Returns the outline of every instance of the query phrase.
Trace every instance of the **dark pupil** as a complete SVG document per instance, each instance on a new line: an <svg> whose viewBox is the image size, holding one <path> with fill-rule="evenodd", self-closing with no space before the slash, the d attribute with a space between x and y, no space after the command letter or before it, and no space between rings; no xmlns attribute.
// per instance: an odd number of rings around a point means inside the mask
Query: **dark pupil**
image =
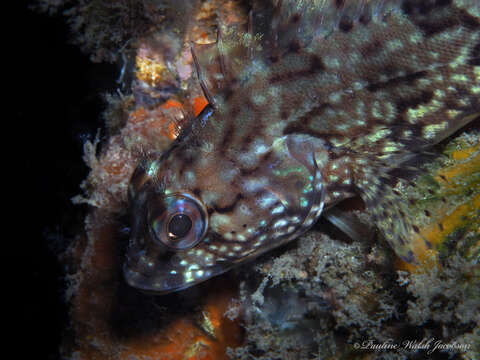
<svg viewBox="0 0 480 360"><path fill-rule="evenodd" d="M181 238L188 234L192 226L192 222L190 218L186 215L182 214L178 214L174 216L173 216L170 221L168 225L168 229L169 235L170 235L176 238Z"/></svg>

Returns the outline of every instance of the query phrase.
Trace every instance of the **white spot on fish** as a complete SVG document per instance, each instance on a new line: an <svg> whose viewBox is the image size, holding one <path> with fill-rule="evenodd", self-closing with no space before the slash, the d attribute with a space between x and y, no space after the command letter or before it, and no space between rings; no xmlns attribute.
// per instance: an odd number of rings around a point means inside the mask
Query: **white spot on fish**
<svg viewBox="0 0 480 360"><path fill-rule="evenodd" d="M245 236L246 235L240 234L237 235L237 240L240 241L244 242L245 241L247 240Z"/></svg>
<svg viewBox="0 0 480 360"><path fill-rule="evenodd" d="M284 210L284 206L282 205L275 207L272 211L271 213L274 214L278 214L283 212Z"/></svg>
<svg viewBox="0 0 480 360"><path fill-rule="evenodd" d="M312 218L309 219L304 222L305 227L306 225L307 227L312 225L314 221L314 219Z"/></svg>
<svg viewBox="0 0 480 360"><path fill-rule="evenodd" d="M290 221L290 222L295 223L299 223L301 220L299 216L295 216L291 218Z"/></svg>
<svg viewBox="0 0 480 360"><path fill-rule="evenodd" d="M277 200L277 199L273 194L269 193L257 200L257 205L261 207L262 208L268 208L274 204Z"/></svg>
<svg viewBox="0 0 480 360"><path fill-rule="evenodd" d="M188 271L184 273L184 277L186 283L195 281L194 280L193 276L193 272L192 271Z"/></svg>
<svg viewBox="0 0 480 360"><path fill-rule="evenodd" d="M288 224L288 223L285 219L281 219L277 221L273 226L275 228L282 227Z"/></svg>

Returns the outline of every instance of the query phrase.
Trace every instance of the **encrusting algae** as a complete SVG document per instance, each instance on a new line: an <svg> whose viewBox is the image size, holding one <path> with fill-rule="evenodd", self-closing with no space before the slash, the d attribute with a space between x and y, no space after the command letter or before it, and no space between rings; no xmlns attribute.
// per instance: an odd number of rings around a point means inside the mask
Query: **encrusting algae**
<svg viewBox="0 0 480 360"><path fill-rule="evenodd" d="M439 259L439 254L445 257L452 252L450 248L454 246L456 251L461 251L464 256L469 259L479 258L480 234L480 148L478 136L472 135L459 137L448 144L443 157L433 165L429 172L418 179L419 189L415 189L416 195L421 196L418 200L418 212L426 212L431 219L429 224L422 227L413 249L421 260L420 268L434 265ZM410 270L414 270L418 267L404 262L401 267ZM463 237L470 240L461 241Z"/></svg>
<svg viewBox="0 0 480 360"><path fill-rule="evenodd" d="M262 20L279 15L257 2L215 1L181 3L182 15L174 12L175 5L151 0L134 10L150 14L130 32L122 28L121 37L127 44L95 37L93 29L114 19L125 19L125 13L113 14L116 10L133 6L120 0L110 10L104 1L93 2L87 10L75 5L71 14L90 14L79 42L99 59L111 59L121 50L123 93L108 96L107 140L85 143L85 160L92 170L75 201L93 206L85 222L86 236L79 236L69 249L72 272L68 275L72 322L61 350L66 359L401 359L426 357L442 359L449 355L463 359L480 359L480 272L480 156L478 118L461 134L429 150L437 155L414 169L415 177L397 183L391 195L384 183L397 180L386 171L399 152L443 133L456 110L441 111L445 94L443 72L427 66L416 72L390 77L377 64L378 82L355 83L343 93L330 88L323 106L298 110L314 75L341 66L328 52L335 54L333 44L321 58L303 57L309 34L299 16L286 12L272 27L283 32L274 52L264 48L276 42ZM247 191L239 196L228 181L227 156L238 158L244 171L235 175L252 188L259 184L248 180L257 169L246 155L253 143L261 153L270 146L265 139L279 129L271 128L265 134L262 125L270 115L288 122L299 117L305 121L334 115L342 129L332 127L328 131L356 133L354 144L331 134L319 143L276 142L270 160L260 170L271 169L278 182L260 184L265 189L275 187L274 196L284 193L271 212L290 214L288 219L276 218L257 235L251 221L242 217L249 209ZM168 271L174 280L157 285L159 277L146 271L155 264L155 245L142 238L143 215L161 212L139 196L153 181L166 195L175 194L175 184L202 183L180 200L197 218L210 217L209 227L219 230L209 237L208 248L187 248L188 255ZM385 4L416 19L414 27L431 34L442 33L442 26L464 26L472 41L479 41L474 6L468 1L455 1L461 8L454 18L448 18L449 1L428 1L423 6L414 1L389 1ZM159 297L147 292L180 290L225 270L229 266L209 269L221 257L231 260L249 250L250 232L261 250L263 238L290 236L299 240L239 267L232 272L180 292ZM356 197L341 204L346 217L332 221L343 230L374 229L352 239L322 219L312 226L323 210L326 219L334 219L328 211L341 199L355 195L348 181L366 180L358 185L363 204ZM455 82L472 82L458 70L469 58L473 76L478 76L478 48L465 42L464 52L450 64ZM372 100L373 123L351 125L350 105L365 92ZM304 150L351 147L352 153L368 154L381 143L384 151L372 169L372 159L316 150L312 160L291 149L300 143ZM283 135L300 138L325 136L315 122L283 124ZM253 66L256 84L247 76L225 89L222 76L237 75L242 64L261 59L274 70ZM369 19L359 17L350 22L334 13L325 15L325 23L336 19L338 43L346 40L354 27ZM408 128L384 126L362 136L361 130L393 116L396 110L411 122ZM167 171L177 172L177 182L156 175L161 167L157 160L166 153L176 157ZM379 53L382 36L376 35L359 54L345 41L345 52L353 51L352 62L365 52ZM194 131L199 146L190 152L174 150L188 139L188 128L197 122L202 126ZM247 124L249 108L261 114L252 133L242 133L233 120ZM448 106L478 111L478 99L466 95L454 104L450 92ZM307 215L295 212L287 206L296 201L298 188L305 194L298 206L311 206ZM412 237L404 240L403 228L392 221L406 210L405 225L414 228ZM290 183L293 166L281 165L287 153L300 160L293 172L303 174ZM414 341L446 344L444 351L414 348ZM264 106L280 95L278 86L284 91L298 90L295 94L277 101L278 109ZM211 168L197 169L202 160L196 154L214 154ZM228 97L243 99L240 108L221 110ZM177 236L189 221L177 217L170 232ZM234 202L214 197L220 181ZM403 161L413 163L422 146L391 168L402 170ZM239 57L233 61L212 50L212 44ZM242 31L241 45L234 47L230 41L236 36L228 28ZM356 77L354 68L336 79L346 83ZM378 352L368 342L398 344ZM298 22L303 35L297 43L291 27ZM207 130L220 136L218 144L201 135ZM297 217L306 224L299 233L290 222ZM212 207L197 206L199 196L214 202ZM389 51L397 51L400 45L393 37L388 44ZM393 132L406 142L383 141ZM431 22L428 14L442 15L445 22ZM236 223L228 224L228 216L237 206ZM90 16L97 6L107 18ZM242 137L242 152L231 145ZM361 10L351 3L345 14ZM381 2L365 1L363 10ZM225 158L215 153L216 145L222 147ZM388 233L389 224L403 236ZM196 259L201 257L208 266L202 269ZM348 104L342 112L335 106L344 102ZM356 103L355 111L360 114L366 110ZM418 46L420 34L410 36ZM412 50L418 62L426 59ZM140 239L149 245L140 251ZM430 116L437 110L444 118ZM319 178L331 182L325 188ZM308 197L316 188L318 197ZM269 85L261 86L268 74ZM460 50L464 38L457 38ZM410 139L409 131L420 137ZM309 71L308 81L300 80ZM334 75L327 84L336 84ZM388 93L398 88L392 99ZM305 24L315 23L307 16ZM130 262L124 263L126 251Z"/></svg>

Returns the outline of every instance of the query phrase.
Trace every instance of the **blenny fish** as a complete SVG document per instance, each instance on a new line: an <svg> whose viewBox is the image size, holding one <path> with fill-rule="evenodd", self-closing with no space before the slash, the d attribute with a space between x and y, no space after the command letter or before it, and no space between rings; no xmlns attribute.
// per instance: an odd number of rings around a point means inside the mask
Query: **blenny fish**
<svg viewBox="0 0 480 360"><path fill-rule="evenodd" d="M144 159L133 174L129 188L132 218L131 231L124 267L124 276L129 285L144 291L162 294L190 287L294 239L309 229L326 209L349 197L359 195L376 221L376 225L398 256L409 263L418 261L411 250L412 239L419 230L407 209L408 204L391 185L392 173L480 115L480 3L476 0L271 1L252 3L247 29L219 27L217 43L203 50L192 47L198 80L210 104L183 129L167 151Z"/></svg>

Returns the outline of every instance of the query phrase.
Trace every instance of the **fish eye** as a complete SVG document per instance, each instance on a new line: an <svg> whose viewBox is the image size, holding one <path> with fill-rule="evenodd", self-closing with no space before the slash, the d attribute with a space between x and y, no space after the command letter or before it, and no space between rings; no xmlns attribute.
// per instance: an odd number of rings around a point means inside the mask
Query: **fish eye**
<svg viewBox="0 0 480 360"><path fill-rule="evenodd" d="M175 194L167 196L163 196L152 199L149 209L149 220L152 237L155 241L164 245L173 250L185 250L194 246L203 239L208 227L208 219L206 210L201 202L194 197L188 194Z"/></svg>
<svg viewBox="0 0 480 360"><path fill-rule="evenodd" d="M184 237L188 234L192 227L192 221L188 215L179 213L171 217L168 226L168 236L173 240Z"/></svg>

